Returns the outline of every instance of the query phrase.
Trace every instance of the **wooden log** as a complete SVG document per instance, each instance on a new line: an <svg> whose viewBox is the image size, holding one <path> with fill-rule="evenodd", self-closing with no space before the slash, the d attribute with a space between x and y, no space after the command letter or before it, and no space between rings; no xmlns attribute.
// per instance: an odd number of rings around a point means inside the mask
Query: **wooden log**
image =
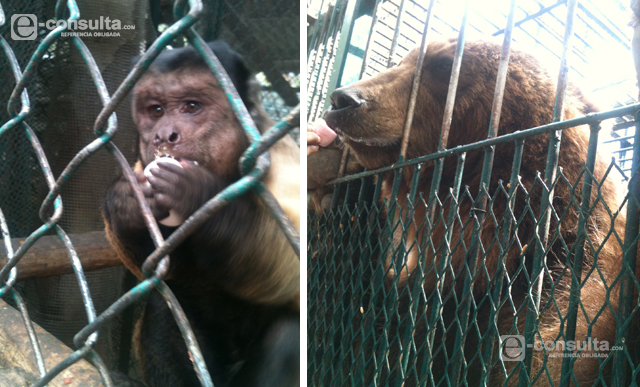
<svg viewBox="0 0 640 387"><path fill-rule="evenodd" d="M56 236L44 236L39 239L26 253L17 264L18 279L33 278L38 278L73 273L70 257L64 245ZM83 269L87 271L121 265L121 261L107 239L104 231L98 231L81 234L68 235L81 261ZM0 243L0 268L7 262L7 256L4 245ZM12 243L15 252L25 239L13 238Z"/></svg>
<svg viewBox="0 0 640 387"><path fill-rule="evenodd" d="M35 355L25 326L20 313L0 299L0 386L32 386L39 378ZM104 386L96 369L85 360L81 360L60 373L47 385L51 387L78 387L82 386L91 387ZM47 371L70 355L73 351L53 336L34 323L34 327L43 356Z"/></svg>

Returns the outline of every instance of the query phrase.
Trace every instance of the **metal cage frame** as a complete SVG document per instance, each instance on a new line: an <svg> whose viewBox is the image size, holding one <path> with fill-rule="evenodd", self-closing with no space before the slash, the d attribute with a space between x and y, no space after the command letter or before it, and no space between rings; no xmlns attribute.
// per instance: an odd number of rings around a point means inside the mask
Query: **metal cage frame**
<svg viewBox="0 0 640 387"><path fill-rule="evenodd" d="M479 272L478 259L482 254L480 235L492 200L488 190L496 146L512 143L516 146L510 182L500 188L509 205L503 219L497 219L504 228L498 239L502 263L497 269L491 289L485 296L490 304L490 326L481 338L486 350L477 350L483 366L481 384L487 385L492 367L504 367L502 360L498 360L492 343L498 343L497 318L505 295L501 293L502 285L509 282L504 261L512 229L517 226L513 211L516 190L522 187L518 180L524 140L533 136L550 135L544 176L536 179L543 191L537 227L536 244L528 295L525 300L526 320L524 339L527 346L524 358L514 369L519 369L518 386L522 387L545 382L542 371L532 375L532 354L541 306L541 282L544 275L546 254L549 246L554 187L563 177L558 161L562 131L580 125L590 125L589 147L582 176L582 198L574 198L580 208L578 238L572 250L574 257L568 311L561 333L565 340L574 340L580 300L580 275L588 240L584 241L593 191L599 186L593 175L601 121L631 115L635 118L633 157L627 192L620 210L626 205L627 222L624 237L623 269L613 281L620 284L615 345L625 348L600 361L600 383L606 384L603 368L612 366L612 386L637 385L640 363L630 355L630 324L640 308L637 299L638 281L635 276L640 214L640 187L637 182L640 169L640 103L563 121L564 101L568 84L569 64L578 0L568 0L564 39L556 92L553 120L549 124L497 137L515 21L516 0L511 0L504 36L487 139L447 150L447 142L465 41L469 4L467 0L459 31L437 152L410 160L405 159L431 23L436 1L430 0L413 81L398 161L392 165L343 177L348 150L344 151L339 177L325 184L333 187L331 211L319 214L309 211L308 228L309 285L308 296L308 376L311 385L379 385L381 372L396 373L395 385L402 386L413 371L417 385L435 385L439 379L434 379L431 360L436 330L441 329L439 312L443 303L442 278L451 274L446 262L452 248L451 231L444 235L441 266L436 268L439 284L432 295L420 295L422 285L398 289L398 274L404 268L401 257L393 256L393 278L387 278L382 267L350 262L354 252L374 247L371 238L377 226L375 218L382 208L388 212L387 220L379 228L381 237L377 248L381 251L401 249L383 233L411 222L411 215L396 222L393 214L405 210L397 207L403 169L414 167L407 212L420 205L426 206L425 236L435 222L442 221L446 230L453 224L460 200L466 195L473 203L471 243L467 250L463 292L458 299L454 350L450 355L442 384L467 385L463 376L466 368L464 349L468 329L472 329L473 280ZM358 1L338 1L333 8L328 29L320 15L310 46L308 79L326 80L322 71L329 71L318 50L323 49L325 54L346 45L350 36L348 21ZM309 85L308 119L315 119L323 103L327 106L329 93L336 88L345 53L332 54L335 59L328 87ZM471 151L485 151L479 191L475 198L467 191L459 192L466 154ZM444 157L457 158L455 180L447 198L438 198ZM413 337L420 302L432 303L426 317L428 330L427 343L415 343ZM416 191L420 165L431 161L435 165L428 197ZM569 356L562 361L561 386L571 385L573 362ZM388 290L373 289L358 280L366 270L376 279L378 288L385 279L390 283ZM381 199L381 176L391 173L394 178L389 201ZM389 364L388 356L391 337L396 337L402 351L397 364ZM411 292L410 304L404 314L397 311L400 291ZM409 356L421 350L426 352L420 371L408 363ZM343 295L346 288L354 299L365 299L359 313ZM351 347L357 336L373 345L374 354L364 354L364 343ZM395 332L388 331L392 317L403 321L402 328ZM436 215L436 207L444 208L444 201L450 204L448 218L444 212ZM378 0L375 7L369 39L381 4ZM330 233L335 236L333 247L320 235ZM340 201L345 196L357 196L357 204ZM383 298L374 313L374 293ZM366 374L367 362L373 362L373 376ZM325 41L319 45L320 31L325 31ZM615 162L608 167L625 173ZM374 332L376 324L382 327L381 333ZM360 78L367 64L364 59ZM351 274L341 275L341 269Z"/></svg>
<svg viewBox="0 0 640 387"><path fill-rule="evenodd" d="M260 136L246 108L222 66L209 47L192 27L201 17L203 5L201 0L177 0L174 5L174 14L177 21L163 32L143 55L112 96L108 92L97 65L91 53L78 36L68 37L83 58L103 105L93 127L96 139L81 150L67 166L59 177L54 177L36 134L26 122L31 107L26 84L49 48L60 39L70 21L80 19L80 10L75 0L57 0L55 16L56 20L65 20L64 14L68 11L67 23L62 23L44 37L23 72L10 46L4 38L0 37L0 45L6 61L11 65L16 83L7 106L11 119L0 127L0 136L11 130L25 130L38 159L50 190L40 209L40 215L43 225L26 238L17 251L13 250L6 220L0 210L0 222L8 261L0 270L0 296L12 298L17 304L26 326L37 363L40 378L34 386L43 386L71 365L83 358L90 360L97 368L106 387L113 385L104 363L93 347L98 338L99 328L156 288L163 295L183 336L201 385L214 386L190 325L176 298L163 280L169 267L169 254L216 211L245 192L254 191L274 217L299 257L299 235L275 198L262 182L270 167L268 148L299 124L299 108L294 109L288 116ZM127 160L110 140L117 133L118 127L115 109L120 104L167 44L183 34L202 57L224 91L250 142L250 146L239 161L243 177L209 200L177 229L168 239L164 240ZM101 148L105 148L117 161L133 190L156 248L144 263L143 270L146 279L122 296L100 315L96 313L81 263L68 235L57 223L61 217L63 209L60 192L82 163ZM38 239L52 230L65 245L80 287L89 324L76 334L74 342L79 349L49 370L45 369L44 358L22 297L13 287L17 276L16 264ZM5 15L0 5L0 27L5 24Z"/></svg>

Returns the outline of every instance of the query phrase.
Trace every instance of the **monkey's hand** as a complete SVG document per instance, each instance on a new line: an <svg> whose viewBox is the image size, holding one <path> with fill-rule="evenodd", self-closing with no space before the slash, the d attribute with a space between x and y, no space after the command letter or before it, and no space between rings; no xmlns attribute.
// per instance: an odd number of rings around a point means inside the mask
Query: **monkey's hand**
<svg viewBox="0 0 640 387"><path fill-rule="evenodd" d="M133 190L129 183L124 177L121 177L111 185L106 194L102 210L106 225L107 236L125 265L139 278L144 279L139 267L147 256L153 251L154 245L145 224L141 209L134 195ZM147 200L155 216L162 216L162 209L155 205L155 198L147 196ZM143 187L147 185L143 173L138 173L136 177Z"/></svg>
<svg viewBox="0 0 640 387"><path fill-rule="evenodd" d="M166 212L173 211L181 218L186 219L205 203L223 189L225 185L208 170L191 162L183 162L184 167L167 163L159 162L158 167L150 170L151 175L147 179L150 184L156 206Z"/></svg>
<svg viewBox="0 0 640 387"><path fill-rule="evenodd" d="M104 205L104 213L106 218L116 230L123 232L140 230L146 228L141 209L134 195L133 190L124 176L114 182L107 192ZM146 182L147 180L143 173L137 173L136 178L140 184L146 199L155 217L161 219L168 216L168 211L157 204L151 187Z"/></svg>

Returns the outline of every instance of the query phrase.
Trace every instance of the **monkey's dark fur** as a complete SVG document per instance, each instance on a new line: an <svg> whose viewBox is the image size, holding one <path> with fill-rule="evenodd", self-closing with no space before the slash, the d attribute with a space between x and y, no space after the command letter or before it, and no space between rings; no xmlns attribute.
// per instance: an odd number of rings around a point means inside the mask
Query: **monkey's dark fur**
<svg viewBox="0 0 640 387"><path fill-rule="evenodd" d="M213 216L170 254L171 262L166 281L180 302L197 338L215 386L290 386L299 384L299 261L272 217L253 192L232 201ZM165 219L171 210L185 220L203 204L240 177L238 159L250 144L211 72L193 48L182 48L163 52L134 88L133 115L140 137L140 160L134 168L148 203L158 221ZM148 386L200 386L181 334L162 296L153 290L137 328L138 354ZM124 178L118 178L108 190L103 207L107 235L128 268L141 278L140 266L154 248L131 188ZM295 224L299 226L299 147L287 136L270 149L272 165L265 182ZM271 123L257 102L249 71L239 55L221 41L208 44L220 60L261 131L269 127ZM160 155L169 155L180 161L182 167L160 162L147 180L142 172L143 167ZM176 228L160 225L163 236L167 238Z"/></svg>

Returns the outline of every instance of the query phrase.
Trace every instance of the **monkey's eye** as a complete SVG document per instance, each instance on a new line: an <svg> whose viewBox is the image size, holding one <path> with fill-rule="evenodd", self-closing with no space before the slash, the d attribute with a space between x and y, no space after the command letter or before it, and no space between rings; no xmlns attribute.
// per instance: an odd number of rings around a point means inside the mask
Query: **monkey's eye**
<svg viewBox="0 0 640 387"><path fill-rule="evenodd" d="M150 116L155 118L159 118L163 116L164 111L161 105L153 105L148 108Z"/></svg>
<svg viewBox="0 0 640 387"><path fill-rule="evenodd" d="M182 113L191 114L195 114L199 112L201 108L199 104L198 103L193 101L189 101L182 107L181 112Z"/></svg>

